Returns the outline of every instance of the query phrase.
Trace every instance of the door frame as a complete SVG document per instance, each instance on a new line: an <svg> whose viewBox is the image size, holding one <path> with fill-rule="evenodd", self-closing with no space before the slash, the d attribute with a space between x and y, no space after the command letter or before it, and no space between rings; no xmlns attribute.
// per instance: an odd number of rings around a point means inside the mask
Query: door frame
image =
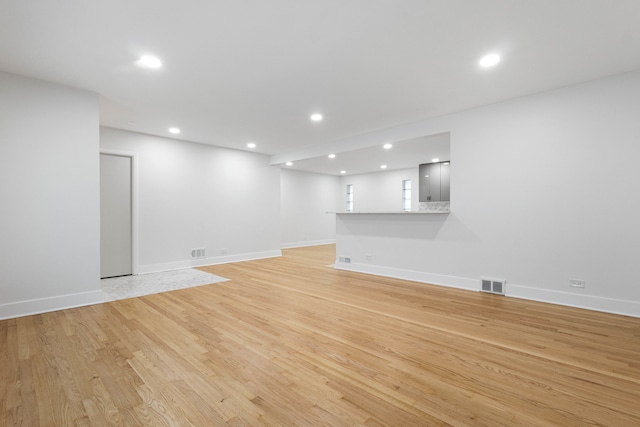
<svg viewBox="0 0 640 427"><path fill-rule="evenodd" d="M131 232L132 252L132 275L138 275L138 250L139 246L138 233L138 153L117 150L107 149L100 148L100 155L106 155L129 158L131 163L131 223L132 227Z"/></svg>

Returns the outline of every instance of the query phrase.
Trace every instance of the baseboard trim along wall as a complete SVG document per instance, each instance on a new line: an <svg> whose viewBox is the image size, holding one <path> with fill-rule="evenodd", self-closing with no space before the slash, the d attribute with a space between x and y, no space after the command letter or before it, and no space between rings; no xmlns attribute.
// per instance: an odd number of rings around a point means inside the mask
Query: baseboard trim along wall
<svg viewBox="0 0 640 427"><path fill-rule="evenodd" d="M592 310L635 317L640 317L640 302L620 300L587 295L527 287L511 283L507 283L505 296L572 307ZM479 279L471 279L462 277L442 275L415 271L356 263L335 262L334 268L344 270L376 275L413 281L423 283L474 291L479 291Z"/></svg>
<svg viewBox="0 0 640 427"><path fill-rule="evenodd" d="M330 244L335 244L337 240L333 239L327 239L323 240L305 241L294 242L282 243L281 246L282 249L302 247L314 246Z"/></svg>
<svg viewBox="0 0 640 427"><path fill-rule="evenodd" d="M20 317L96 304L105 302L102 290L66 295L23 301L0 305L0 320ZM141 265L138 269L138 274L158 272L203 266L268 258L278 257L282 255L281 250L275 250L271 251L258 252L207 258L176 262L148 265Z"/></svg>
<svg viewBox="0 0 640 427"><path fill-rule="evenodd" d="M588 295L534 288L508 283L505 296L524 299L635 317L640 317L640 302L620 300ZM14 318L72 308L96 304L103 302L103 294L101 290L58 296L33 300L21 301L7 304L0 304L0 320ZM473 279L378 266L355 263L335 262L334 268L343 270L413 281L417 282L473 291L478 291L479 279ZM139 274L173 270L177 269L278 257L282 255L281 250L269 251L225 256L169 263L139 266Z"/></svg>
<svg viewBox="0 0 640 427"><path fill-rule="evenodd" d="M511 297L550 303L579 308L635 317L640 317L640 302L620 300L590 295L582 295L575 293L564 292L534 288L513 284L507 284L507 296Z"/></svg>
<svg viewBox="0 0 640 427"><path fill-rule="evenodd" d="M96 304L104 302L102 290L95 291L65 295L44 298L33 300L29 300L0 305L0 320L20 317L66 309Z"/></svg>
<svg viewBox="0 0 640 427"><path fill-rule="evenodd" d="M281 250L273 250L269 251L237 254L203 258L194 259L165 263L142 265L138 265L138 273L141 274L175 270L185 268L201 267L204 266L254 260L268 258L280 257L282 254Z"/></svg>
<svg viewBox="0 0 640 427"><path fill-rule="evenodd" d="M449 287L467 290L478 290L478 281L461 277L441 275L437 274L379 266L356 263L335 262L334 268L351 271L412 281Z"/></svg>

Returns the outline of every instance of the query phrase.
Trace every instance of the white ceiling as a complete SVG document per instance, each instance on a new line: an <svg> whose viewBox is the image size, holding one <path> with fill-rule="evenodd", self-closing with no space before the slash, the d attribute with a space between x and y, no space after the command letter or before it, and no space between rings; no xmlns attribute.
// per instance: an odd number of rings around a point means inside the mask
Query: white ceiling
<svg viewBox="0 0 640 427"><path fill-rule="evenodd" d="M283 0L92 0L0 0L0 70L99 92L101 96L101 123L106 126L168 137L169 126L181 127L180 139L246 150L246 142L255 141L257 152L276 155L511 98L611 75L640 69L640 0ZM159 70L142 69L133 63L143 54L154 54L164 62ZM480 69L476 63L484 53L500 53L504 60L494 69ZM325 115L325 121L312 124L308 117L314 111Z"/></svg>
<svg viewBox="0 0 640 427"><path fill-rule="evenodd" d="M449 133L435 134L393 143L391 149L386 149L380 144L369 147L338 153L335 158L330 158L326 155L309 158L293 162L291 166L281 164L282 168L341 176L341 171L345 170L345 175L349 175L412 168L417 168L419 164L432 162L435 158L439 161L450 161L450 137ZM381 169L383 164L388 167Z"/></svg>

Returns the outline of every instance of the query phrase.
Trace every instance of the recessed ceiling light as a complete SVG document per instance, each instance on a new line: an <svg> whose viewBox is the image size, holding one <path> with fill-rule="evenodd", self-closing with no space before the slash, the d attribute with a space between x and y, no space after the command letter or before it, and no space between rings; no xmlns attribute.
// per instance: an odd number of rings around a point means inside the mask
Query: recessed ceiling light
<svg viewBox="0 0 640 427"><path fill-rule="evenodd" d="M149 68L157 68L161 67L162 64L160 60L156 57L148 55L144 55L146 56L143 56L137 61L138 65Z"/></svg>
<svg viewBox="0 0 640 427"><path fill-rule="evenodd" d="M182 131L180 129L175 127L171 127L170 129L169 127L169 132L173 134L178 134Z"/></svg>
<svg viewBox="0 0 640 427"><path fill-rule="evenodd" d="M252 142L248 142L250 143L247 143L247 147L250 148L256 148L256 144Z"/></svg>
<svg viewBox="0 0 640 427"><path fill-rule="evenodd" d="M385 149L389 149L393 147L394 146L390 143L387 143L383 145L384 150Z"/></svg>
<svg viewBox="0 0 640 427"><path fill-rule="evenodd" d="M387 165L384 165L384 164L379 167L382 169L386 169L387 167Z"/></svg>
<svg viewBox="0 0 640 427"><path fill-rule="evenodd" d="M439 162L439 158L434 158L433 157L432 162Z"/></svg>
<svg viewBox="0 0 640 427"><path fill-rule="evenodd" d="M340 173L341 174L346 174L346 171L345 170L341 170Z"/></svg>
<svg viewBox="0 0 640 427"><path fill-rule="evenodd" d="M330 154L329 153L328 158L332 159L336 157L336 155L334 154Z"/></svg>
<svg viewBox="0 0 640 427"><path fill-rule="evenodd" d="M479 65L483 67L490 67L495 65L499 63L501 59L499 55L495 54L490 54L481 58L479 62Z"/></svg>
<svg viewBox="0 0 640 427"><path fill-rule="evenodd" d="M317 122L322 121L323 117L321 114L315 113L310 116L310 119L315 122Z"/></svg>
<svg viewBox="0 0 640 427"><path fill-rule="evenodd" d="M289 161L287 163L286 161L286 166L292 166L293 164L293 162Z"/></svg>

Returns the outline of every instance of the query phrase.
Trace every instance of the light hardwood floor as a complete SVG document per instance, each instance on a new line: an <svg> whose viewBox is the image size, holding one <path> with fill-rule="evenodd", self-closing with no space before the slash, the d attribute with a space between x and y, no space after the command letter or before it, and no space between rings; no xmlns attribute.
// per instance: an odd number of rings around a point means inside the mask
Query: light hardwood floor
<svg viewBox="0 0 640 427"><path fill-rule="evenodd" d="M221 283L0 322L0 425L49 426L98 425L161 426L277 425L292 426L423 426L442 425L571 426L602 425L619 427L640 425L640 319L601 313L335 270L326 266L334 260L334 245L284 250L284 257L203 268L231 280Z"/></svg>

